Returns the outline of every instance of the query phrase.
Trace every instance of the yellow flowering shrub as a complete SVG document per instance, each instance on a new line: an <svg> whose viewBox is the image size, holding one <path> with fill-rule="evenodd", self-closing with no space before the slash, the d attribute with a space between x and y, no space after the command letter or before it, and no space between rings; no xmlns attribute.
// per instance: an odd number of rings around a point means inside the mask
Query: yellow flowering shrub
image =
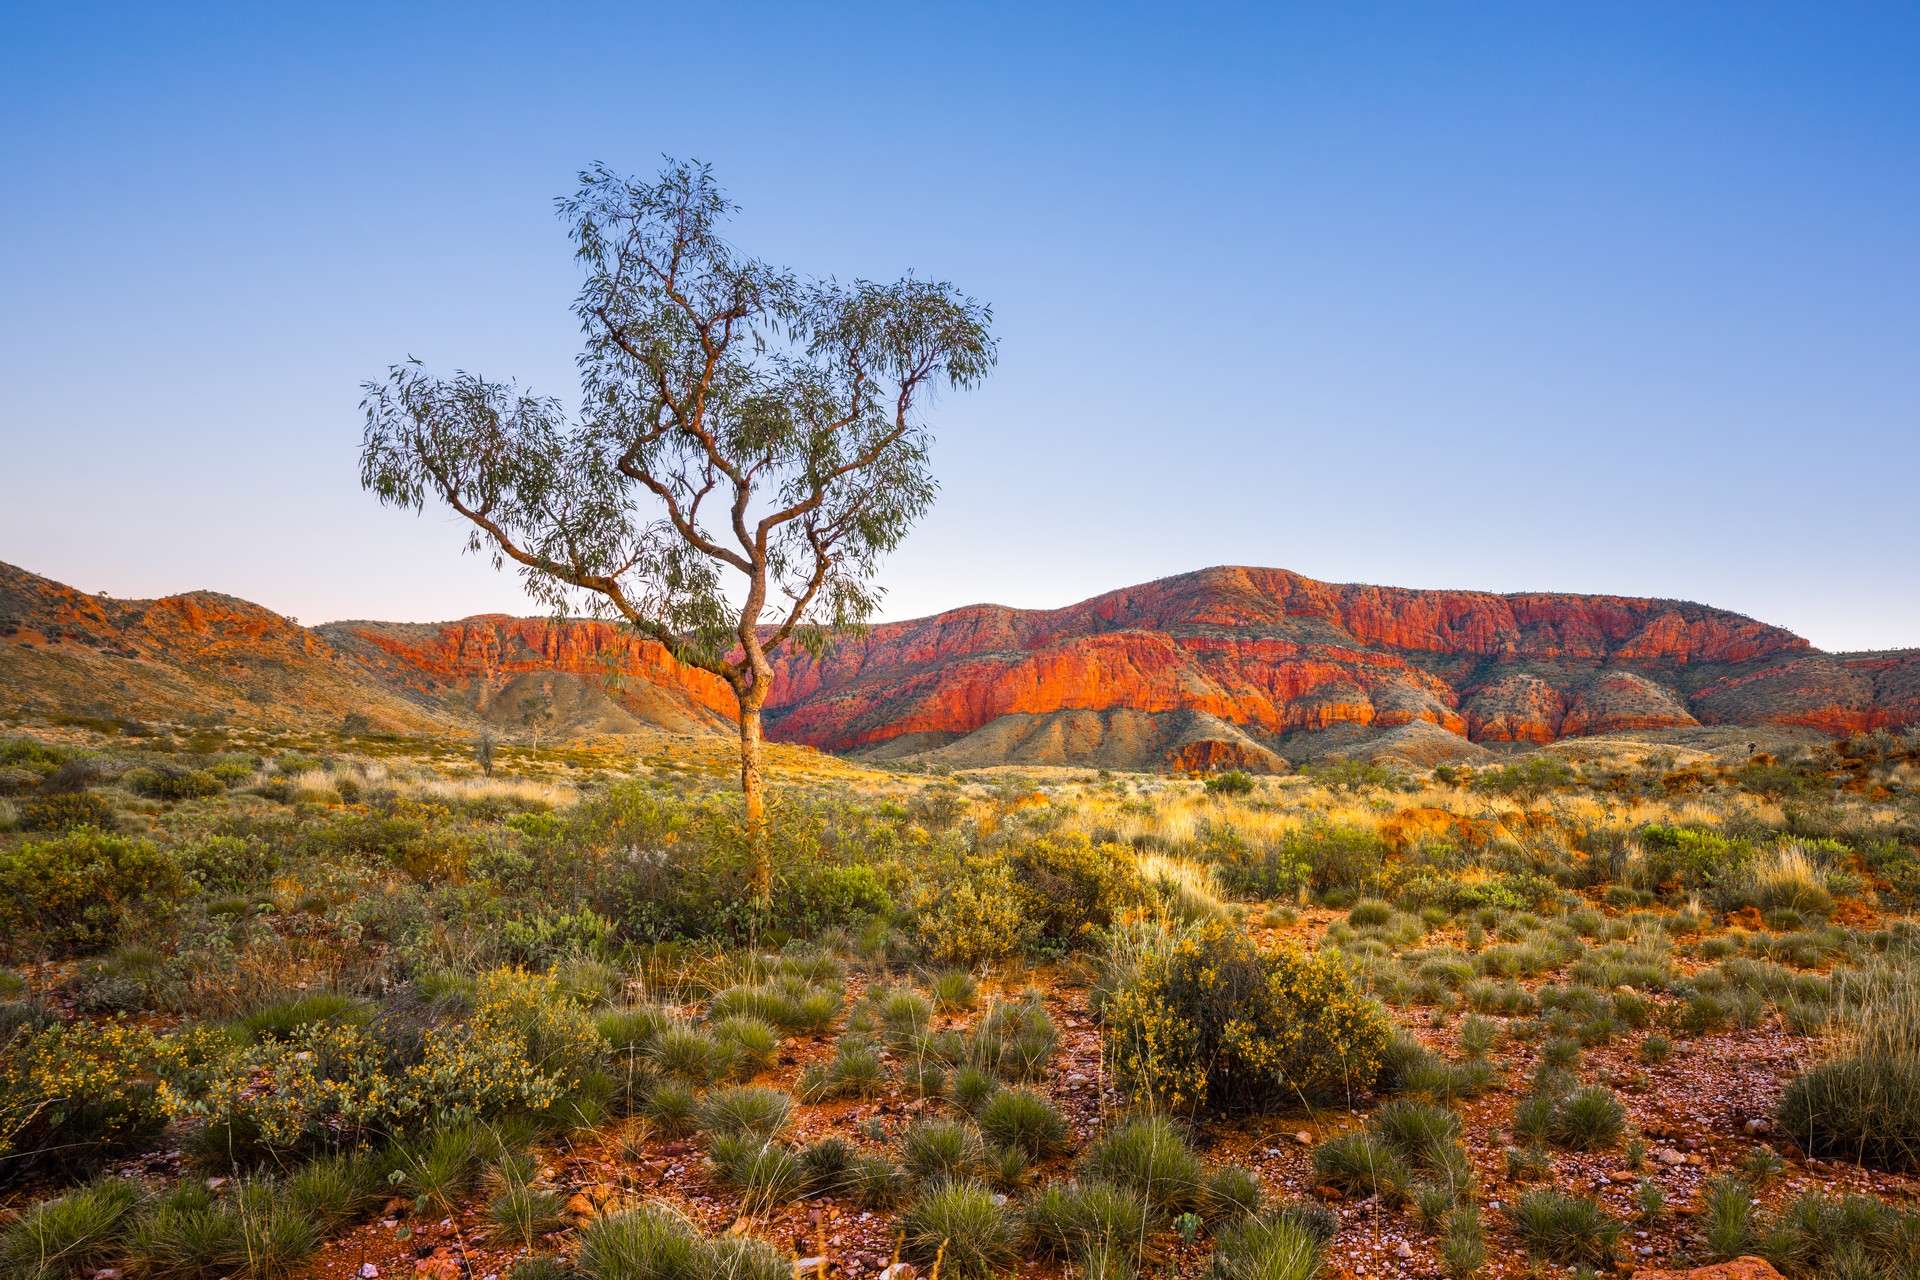
<svg viewBox="0 0 1920 1280"><path fill-rule="evenodd" d="M154 1073L155 1039L145 1029L118 1021L80 1022L18 1033L0 1051L0 1183L9 1182L43 1164L74 1168L152 1136L166 1123Z"/></svg>
<svg viewBox="0 0 1920 1280"><path fill-rule="evenodd" d="M428 1039L424 1058L409 1074L410 1092L440 1121L466 1120L509 1111L543 1112L574 1093L605 1050L591 1016L561 992L554 977L501 968L482 976L476 983L473 1014L463 1026L442 1031Z"/></svg>
<svg viewBox="0 0 1920 1280"><path fill-rule="evenodd" d="M1177 1109L1225 1111L1272 1108L1315 1098L1351 1096L1374 1085L1392 1029L1384 1011L1358 988L1339 953L1288 946L1262 951L1233 924L1214 921L1161 937L1156 944L1138 950L1103 1001L1104 1046L1110 1068L1135 1099Z"/></svg>
<svg viewBox="0 0 1920 1280"><path fill-rule="evenodd" d="M1010 867L999 859L979 859L959 881L923 886L914 902L914 935L919 951L937 962L968 967L1005 959L1022 953L1033 935L1033 925L1022 909L1019 887Z"/></svg>

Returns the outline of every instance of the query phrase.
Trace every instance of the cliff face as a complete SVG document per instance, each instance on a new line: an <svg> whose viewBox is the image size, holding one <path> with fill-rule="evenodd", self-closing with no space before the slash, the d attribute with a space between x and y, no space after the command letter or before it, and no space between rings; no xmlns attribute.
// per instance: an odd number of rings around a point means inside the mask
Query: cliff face
<svg viewBox="0 0 1920 1280"><path fill-rule="evenodd" d="M1920 651L1825 655L1787 631L1700 604L1639 598L1411 590L1323 583L1275 569L1215 568L1136 586L1053 611L977 606L873 629L820 655L781 655L766 710L769 736L829 749L889 756L920 754L966 766L1007 761L1146 767L1277 767L1292 734L1385 734L1419 759L1475 750L1473 743L1543 743L1600 732L1716 724L1803 726L1833 733L1920 725ZM355 709L391 729L525 723L530 705L548 708L543 732L561 736L661 728L679 732L730 732L735 699L718 678L680 666L658 645L609 622L484 616L440 624L341 622L308 629L246 602L204 591L139 603L89 596L9 566L0 566L0 700L24 707L124 702L130 714L216 707L283 718Z"/></svg>
<svg viewBox="0 0 1920 1280"><path fill-rule="evenodd" d="M1636 598L1411 590L1322 583L1280 570L1217 568L1129 588L1058 610L1024 612L983 605L878 628L819 659L791 654L781 661L768 718L778 736L836 750L861 750L909 733L964 737L1005 716L1042 716L1065 710L1202 713L1269 738L1339 726L1395 727L1421 721L1474 741L1549 742L1571 735L1695 725L1704 718L1763 719L1778 692L1770 689L1737 704L1687 693L1750 670L1829 661L1792 633L1734 614L1689 603ZM1815 697L1800 723L1845 719Z"/></svg>

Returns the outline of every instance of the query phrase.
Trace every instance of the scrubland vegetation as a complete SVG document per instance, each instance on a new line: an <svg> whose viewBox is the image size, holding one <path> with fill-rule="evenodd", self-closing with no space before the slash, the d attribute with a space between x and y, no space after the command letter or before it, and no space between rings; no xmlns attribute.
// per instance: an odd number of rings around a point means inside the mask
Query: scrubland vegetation
<svg viewBox="0 0 1920 1280"><path fill-rule="evenodd" d="M900 1259L944 1275L1175 1275L1306 1280L1334 1262L1354 1273L1466 1276L1667 1264L1759 1253L1792 1277L1908 1276L1920 1271L1920 1217L1898 1206L1920 1153L1920 740L1876 735L1747 751L1606 739L1416 776L1347 761L1287 777L1182 779L1063 770L946 775L777 758L771 815L772 903L754 910L738 796L698 742L636 759L630 746L508 752L485 778L451 745L326 735L300 740L155 733L137 741L73 732L0 739L0 1196L0 1269L34 1279L387 1274L603 1280L796 1274L875 1274Z"/></svg>

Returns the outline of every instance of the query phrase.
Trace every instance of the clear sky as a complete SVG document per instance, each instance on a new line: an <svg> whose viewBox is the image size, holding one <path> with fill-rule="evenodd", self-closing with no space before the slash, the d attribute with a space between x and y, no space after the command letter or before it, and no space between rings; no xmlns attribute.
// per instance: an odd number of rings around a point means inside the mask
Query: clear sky
<svg viewBox="0 0 1920 1280"><path fill-rule="evenodd" d="M984 600L1039 607L1214 563L1281 565L1319 578L1413 586L1590 591L1695 598L1793 628L1827 649L1920 645L1920 8L1911 3L1125 5L94 5L14 2L0 19L0 559L116 596L214 587L302 618L430 619L529 607L512 579L459 552L463 528L382 509L357 487L358 383L408 354L573 398L575 268L551 202L591 160L649 175L663 153L706 160L743 208L736 243L807 273L891 278L909 269L950 279L996 307L1003 363L984 389L937 406L939 504L884 571L893 618Z"/></svg>

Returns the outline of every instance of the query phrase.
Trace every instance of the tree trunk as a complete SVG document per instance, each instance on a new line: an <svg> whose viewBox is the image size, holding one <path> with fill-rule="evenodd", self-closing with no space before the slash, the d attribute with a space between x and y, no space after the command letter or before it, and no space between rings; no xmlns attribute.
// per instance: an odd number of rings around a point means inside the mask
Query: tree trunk
<svg viewBox="0 0 1920 1280"><path fill-rule="evenodd" d="M740 724L741 774L749 850L751 882L755 902L763 910L770 905L772 872L766 837L765 802L765 786L762 770L762 733L761 710L765 692L757 692L758 697L751 693L741 703Z"/></svg>

